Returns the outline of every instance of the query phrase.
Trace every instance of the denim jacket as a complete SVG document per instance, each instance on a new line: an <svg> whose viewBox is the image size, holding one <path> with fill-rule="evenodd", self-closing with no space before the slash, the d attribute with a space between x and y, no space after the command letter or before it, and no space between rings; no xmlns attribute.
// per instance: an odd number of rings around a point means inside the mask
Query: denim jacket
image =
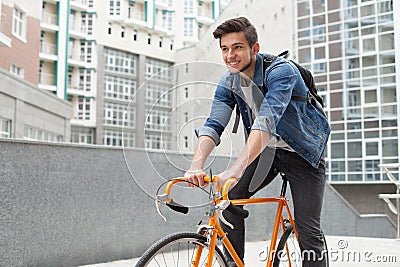
<svg viewBox="0 0 400 267"><path fill-rule="evenodd" d="M253 80L253 97L259 109L257 117L253 121L251 116L252 112L245 100L240 85L240 77L238 73L233 75L228 72L221 79L216 89L210 115L202 127L196 130L197 137L205 135L211 137L218 146L220 142L220 137L231 117L232 111L237 103L245 130L246 139L252 129L265 131L276 137L281 138L302 157L310 163L313 167L317 168L324 152L330 132L330 127L325 116L309 102L291 100L292 95L306 96L309 90L306 86L297 68L286 59L278 58L267 68L263 78L263 60L264 54L259 53L256 57L256 65ZM263 82L267 84L268 92L264 92L262 88ZM258 91L259 97L254 96Z"/></svg>

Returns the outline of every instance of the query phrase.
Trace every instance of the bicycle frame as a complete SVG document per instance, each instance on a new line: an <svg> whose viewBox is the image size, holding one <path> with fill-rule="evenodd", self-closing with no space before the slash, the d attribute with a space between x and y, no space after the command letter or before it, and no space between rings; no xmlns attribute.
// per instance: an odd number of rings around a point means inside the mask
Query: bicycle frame
<svg viewBox="0 0 400 267"><path fill-rule="evenodd" d="M236 182L236 179L230 178L224 185L222 189L222 196L215 199L215 206L219 204L222 200L228 200L235 205L261 204L266 203L277 203L277 207L274 224L271 240L270 249L268 253L267 263L266 267L272 267L279 231L279 227L282 227L282 233L285 229L285 223L289 222L293 227L296 238L298 239L298 236L294 221L287 201L285 197L287 180L284 179L281 192L279 197L263 198L239 199L229 200L228 198L228 192L231 185ZM217 213L214 209L212 216L211 213L208 220L207 229L211 233L209 236L209 244L208 261L206 266L212 266L213 257L217 240L219 238L234 260L238 267L243 267L245 266L237 254L227 236L218 222ZM169 198L171 187L176 183L186 181L183 177L169 182L165 190L165 192L168 197L165 203L169 203L173 200ZM196 254L192 262L192 266L198 266L202 251L202 247L199 246L196 250ZM216 182L216 176L211 179L207 176L204 181L209 182ZM286 210L288 216L288 220L283 217L283 211ZM221 192L221 186L217 183L216 190L217 192Z"/></svg>

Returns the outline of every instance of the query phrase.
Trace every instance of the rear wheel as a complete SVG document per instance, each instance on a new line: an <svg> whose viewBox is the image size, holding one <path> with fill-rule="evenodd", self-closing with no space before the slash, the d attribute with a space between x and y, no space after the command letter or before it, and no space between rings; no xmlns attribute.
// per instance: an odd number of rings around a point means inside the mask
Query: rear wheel
<svg viewBox="0 0 400 267"><path fill-rule="evenodd" d="M185 232L181 233L176 233L165 237L157 242L148 249L139 260L136 265L136 267L154 267L162 266L169 267L167 266L181 267L204 266L207 264L209 248L206 237L195 233ZM217 266L225 267L227 266L226 262L221 251L218 247L215 247L215 251L213 257L212 266L219 267ZM201 254L199 258L198 265L193 265L197 251L201 251Z"/></svg>
<svg viewBox="0 0 400 267"><path fill-rule="evenodd" d="M297 266L301 267L303 262L303 257L312 257L316 255L302 253L297 239L293 229L292 225L289 225L286 229L281 238L276 249L276 252L274 256L273 267L288 266L297 267ZM326 266L329 267L328 251L326 242L325 237L323 237L324 241L324 249L323 253L325 254Z"/></svg>

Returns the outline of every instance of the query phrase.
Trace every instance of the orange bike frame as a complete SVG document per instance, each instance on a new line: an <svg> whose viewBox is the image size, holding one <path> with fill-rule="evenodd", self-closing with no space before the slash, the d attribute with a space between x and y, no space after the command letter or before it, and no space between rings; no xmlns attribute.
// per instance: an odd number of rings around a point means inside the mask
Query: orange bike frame
<svg viewBox="0 0 400 267"><path fill-rule="evenodd" d="M293 228L297 239L298 236L294 221L286 199L283 195L275 198L263 198L241 199L229 200L232 204L237 205L272 203L278 203L271 240L271 242L266 267L272 267L273 260L280 227L282 227L282 233L285 229L285 221L283 217L283 211L285 207L289 221ZM217 237L219 237L224 246L228 251L234 260L238 267L244 267L244 264L239 257L233 247L226 234L221 227L218 221L216 211L208 220L208 225L212 227L211 229L212 233L209 246L209 252L207 266L212 266L214 253L217 240ZM236 179L230 178L224 185L222 189L222 198L224 200L228 200L228 194L231 184L236 183ZM193 266L198 266L202 249L200 245L196 250L196 255L192 263ZM179 182L184 182L186 178L182 178L169 182L165 191L169 195L172 185ZM215 191L220 192L221 188L218 183ZM205 177L205 182L210 182L210 177ZM218 204L222 200L217 198L215 204ZM216 178L213 177L212 182L216 182Z"/></svg>

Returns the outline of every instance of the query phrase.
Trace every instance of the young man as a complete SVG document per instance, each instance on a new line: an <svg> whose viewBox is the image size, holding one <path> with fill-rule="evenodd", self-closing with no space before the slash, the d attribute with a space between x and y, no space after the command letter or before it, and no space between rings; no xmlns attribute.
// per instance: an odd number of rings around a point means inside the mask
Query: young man
<svg viewBox="0 0 400 267"><path fill-rule="evenodd" d="M304 259L304 266L325 266L325 260L320 255L324 247L323 239L320 227L320 219L325 183L325 165L323 154L330 132L330 128L325 116L308 101L292 101L292 95L306 96L309 91L296 67L286 59L277 58L264 73L263 68L263 54L259 53L260 47L255 27L244 16L226 21L217 27L213 34L219 40L223 59L229 70L217 86L210 116L202 127L197 130L198 139L192 163L185 176L189 182L202 186L204 185L203 177L207 174L203 171L204 163L215 146L219 144L221 135L228 123L235 105L239 107L247 139L245 147L231 167L218 175L222 184L231 177L235 177L239 180L229 193L230 199L250 197L273 180L279 172L285 172L290 185L294 206L294 215L302 250L314 251L317 259ZM232 243L240 258L244 258L244 243L245 239L244 220L225 211L224 216L235 228L224 227ZM230 255L226 255L230 267L235 265ZM267 86L268 90L263 89L263 83Z"/></svg>

